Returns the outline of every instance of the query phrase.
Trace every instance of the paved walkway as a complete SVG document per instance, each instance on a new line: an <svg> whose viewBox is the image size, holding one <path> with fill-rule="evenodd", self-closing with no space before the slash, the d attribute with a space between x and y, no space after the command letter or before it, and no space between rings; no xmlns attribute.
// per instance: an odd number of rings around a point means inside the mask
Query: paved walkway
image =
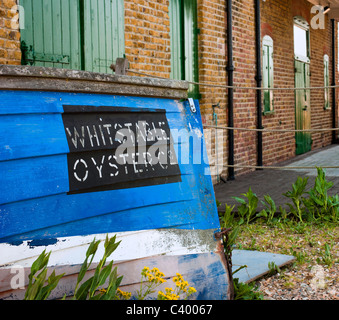
<svg viewBox="0 0 339 320"><path fill-rule="evenodd" d="M233 206L239 204L232 197L236 196L241 197L241 193L246 193L250 187L261 201L266 194L270 195L275 202L278 210L279 205L286 207L286 203L291 201L282 194L292 189L292 185L296 180L298 176L305 177L309 177L307 190L313 187L315 178L317 174L317 170L302 169L278 170L267 169L265 170L260 170L247 174L239 176L233 181L227 181L227 183L220 183L214 187L216 198L221 204L218 210L224 211L226 203ZM325 166L339 166L339 145L333 145L328 147L310 152L304 155L298 156L291 160L279 164L279 166L289 166L293 167L298 166L316 166L320 167ZM326 176L328 181L335 183L328 193L331 195L339 193L339 169L326 169ZM258 207L258 211L263 210L263 206L259 200Z"/></svg>

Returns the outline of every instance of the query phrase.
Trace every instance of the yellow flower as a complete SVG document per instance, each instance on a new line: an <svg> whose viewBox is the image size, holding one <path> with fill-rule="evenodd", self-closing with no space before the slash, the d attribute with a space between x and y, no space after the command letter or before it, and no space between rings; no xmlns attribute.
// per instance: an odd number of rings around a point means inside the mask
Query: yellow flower
<svg viewBox="0 0 339 320"><path fill-rule="evenodd" d="M117 293L123 297L125 299L129 299L131 297L131 293L129 292L125 292L118 288L117 291Z"/></svg>
<svg viewBox="0 0 339 320"><path fill-rule="evenodd" d="M152 282L155 278L152 274L147 274L148 280L148 281Z"/></svg>
<svg viewBox="0 0 339 320"><path fill-rule="evenodd" d="M189 295L190 294L197 292L197 291L194 287L190 287L188 291Z"/></svg>
<svg viewBox="0 0 339 320"><path fill-rule="evenodd" d="M166 294L171 294L174 290L175 289L169 288L165 288Z"/></svg>

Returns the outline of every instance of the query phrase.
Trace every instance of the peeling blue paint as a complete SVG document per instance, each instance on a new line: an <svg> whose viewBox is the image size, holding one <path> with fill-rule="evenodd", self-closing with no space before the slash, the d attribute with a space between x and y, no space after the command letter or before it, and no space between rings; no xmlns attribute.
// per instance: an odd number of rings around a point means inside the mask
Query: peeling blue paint
<svg viewBox="0 0 339 320"><path fill-rule="evenodd" d="M36 247L43 246L53 245L57 243L59 241L56 239L39 239L41 240L36 239L38 240L33 240L28 242L29 247L32 248Z"/></svg>

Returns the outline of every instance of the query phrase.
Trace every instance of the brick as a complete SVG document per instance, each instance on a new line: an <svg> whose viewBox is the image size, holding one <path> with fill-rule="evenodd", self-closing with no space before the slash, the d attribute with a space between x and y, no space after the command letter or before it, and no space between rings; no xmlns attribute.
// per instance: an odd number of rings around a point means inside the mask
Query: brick
<svg viewBox="0 0 339 320"><path fill-rule="evenodd" d="M16 13L11 12L11 10L16 4L16 0L0 0L0 62L2 64L13 64L17 65L21 62L20 39L20 32L11 28L15 26L14 25L11 19Z"/></svg>

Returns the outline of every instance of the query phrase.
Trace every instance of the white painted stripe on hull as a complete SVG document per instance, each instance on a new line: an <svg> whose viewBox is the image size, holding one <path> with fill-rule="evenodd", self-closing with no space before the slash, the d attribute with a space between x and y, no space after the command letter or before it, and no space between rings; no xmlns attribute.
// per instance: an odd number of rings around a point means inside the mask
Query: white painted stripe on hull
<svg viewBox="0 0 339 320"><path fill-rule="evenodd" d="M169 229L155 229L151 230L143 230L131 232L121 232L108 234L109 237L117 236L117 241L122 241L110 258L116 262L143 258L160 255L178 255L207 253L216 251L217 244L213 236L215 230L191 230ZM58 238L56 243L51 245L34 247L30 247L28 240L19 245L13 245L6 243L0 244L0 268L9 268L14 265L24 267L30 267L36 258L46 249L46 252L52 251L49 262L49 266L68 265L83 264L88 246L93 241L94 237L98 240L105 240L107 234L93 234L94 235ZM99 262L103 255L104 250L103 241L102 241L94 258L93 263Z"/></svg>

